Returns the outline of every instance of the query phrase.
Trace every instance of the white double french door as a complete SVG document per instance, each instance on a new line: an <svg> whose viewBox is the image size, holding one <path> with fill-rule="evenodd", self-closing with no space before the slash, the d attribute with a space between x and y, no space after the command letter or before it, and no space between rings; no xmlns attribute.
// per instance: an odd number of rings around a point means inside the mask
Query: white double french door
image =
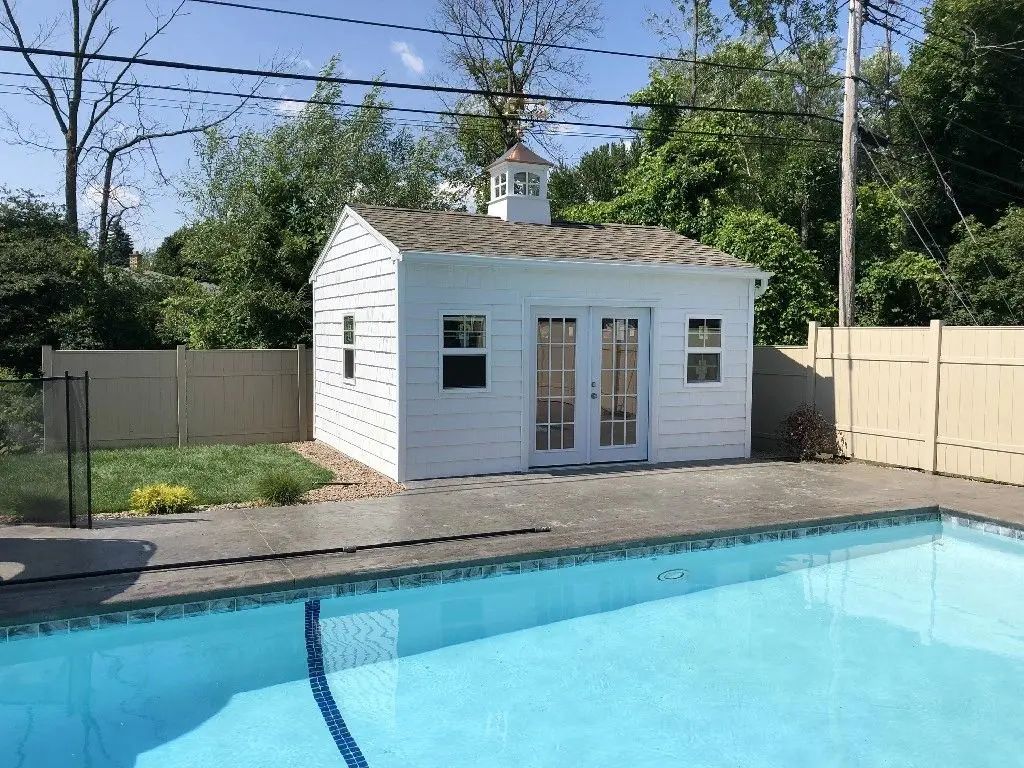
<svg viewBox="0 0 1024 768"><path fill-rule="evenodd" d="M646 460L648 447L649 336L650 312L647 308L574 307L535 307L532 316L533 359L531 396L534 429L531 436L530 466L544 466Z"/></svg>

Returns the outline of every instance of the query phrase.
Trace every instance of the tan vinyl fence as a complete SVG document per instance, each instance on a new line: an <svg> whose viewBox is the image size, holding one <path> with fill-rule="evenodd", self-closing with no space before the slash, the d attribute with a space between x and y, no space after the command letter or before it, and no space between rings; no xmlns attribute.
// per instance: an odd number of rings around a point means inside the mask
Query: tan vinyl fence
<svg viewBox="0 0 1024 768"><path fill-rule="evenodd" d="M43 375L89 374L92 447L105 448L147 445L177 445L223 443L267 443L309 440L312 432L312 352L301 345L292 350L189 350L184 347L162 351L79 351L43 349Z"/></svg>
<svg viewBox="0 0 1024 768"><path fill-rule="evenodd" d="M837 425L852 458L928 471L1024 485L1024 327L946 327L934 320L929 328L820 328L812 322L807 347L756 347L754 352L753 429L754 446L769 447L781 418L802 402L811 402Z"/></svg>

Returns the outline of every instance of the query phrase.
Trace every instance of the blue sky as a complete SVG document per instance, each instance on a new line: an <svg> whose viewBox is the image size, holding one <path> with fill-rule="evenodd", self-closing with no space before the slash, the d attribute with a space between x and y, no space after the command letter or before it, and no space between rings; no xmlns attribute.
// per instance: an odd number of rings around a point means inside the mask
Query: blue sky
<svg viewBox="0 0 1024 768"><path fill-rule="evenodd" d="M293 71L316 71L331 55L339 55L346 74L356 78L383 77L390 80L431 83L441 74L440 38L435 35L381 29L188 3L185 11L150 48L150 57L237 67L261 68L273 61L291 60ZM652 12L664 13L671 9L669 0L604 0L605 34L593 46L658 54L662 45L646 22ZM346 0L251 0L255 4L428 27L434 4L429 0L384 0L373 4ZM24 147L7 134L0 146L0 186L29 189L61 201L61 161L47 153ZM184 222L188 212L174 184L145 190L146 209L128 224L139 248L152 248ZM648 61L589 54L585 61L590 74L589 95L618 99L642 86L647 80ZM0 109L53 142L59 139L52 116L13 87L25 79L0 74ZM120 30L108 52L125 54L153 20L140 0L114 0L113 7ZM239 89L240 79L222 75L139 69L139 81L230 91ZM159 165L174 179L181 179L192 156L192 138L168 139L159 144ZM68 0L21 0L18 7L26 35L35 31L40 23L65 12ZM407 91L385 93L396 106L438 108L437 95ZM593 108L583 114L583 119L613 123L627 122L628 108ZM562 142L563 155L569 160L604 139L567 135ZM288 99L309 97L312 84L282 83L269 86L266 92ZM150 113L172 121L181 119L180 104L149 101ZM0 53L0 71L27 71L24 63L16 54ZM272 115L248 115L244 120L258 125L278 118ZM358 100L362 90L350 87L345 100ZM58 36L50 41L53 47L66 47L66 41ZM156 98L175 98L174 93L152 92ZM168 9L172 0L158 0L157 6ZM203 97L218 105L232 100ZM82 210L84 220L89 211L88 200ZM124 190L126 200L134 196L132 190Z"/></svg>

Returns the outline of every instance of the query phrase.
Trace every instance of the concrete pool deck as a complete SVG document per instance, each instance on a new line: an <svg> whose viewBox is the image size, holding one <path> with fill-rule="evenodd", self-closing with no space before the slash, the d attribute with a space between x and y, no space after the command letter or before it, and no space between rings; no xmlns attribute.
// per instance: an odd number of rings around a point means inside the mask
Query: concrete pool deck
<svg viewBox="0 0 1024 768"><path fill-rule="evenodd" d="M434 567L617 544L651 542L754 528L783 527L871 514L916 509L950 509L1024 527L1024 489L854 463L836 465L754 462L674 466L601 468L414 483L407 492L387 498L352 502L330 502L283 508L223 509L177 516L99 520L92 531L27 527L0 527L0 595L0 626L123 610L167 602L306 587L394 570L421 571ZM294 552L537 527L551 528L545 532L298 557L278 557ZM274 559L23 584L15 580L67 576L92 571L138 568L254 556Z"/></svg>

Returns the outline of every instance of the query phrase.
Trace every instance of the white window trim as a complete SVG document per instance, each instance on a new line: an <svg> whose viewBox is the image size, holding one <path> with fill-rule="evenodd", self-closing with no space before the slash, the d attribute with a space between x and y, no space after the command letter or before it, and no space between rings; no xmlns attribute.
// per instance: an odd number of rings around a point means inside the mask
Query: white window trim
<svg viewBox="0 0 1024 768"><path fill-rule="evenodd" d="M530 171L527 174L527 190L526 197L540 197L541 193L541 174ZM536 193L530 191L534 188L536 189ZM537 181L531 181L531 177Z"/></svg>
<svg viewBox="0 0 1024 768"><path fill-rule="evenodd" d="M509 191L509 180L510 174L507 166L503 170L497 171L492 175L492 191L491 200L496 201L510 196ZM505 189L503 193L501 190L501 176L505 175Z"/></svg>
<svg viewBox="0 0 1024 768"><path fill-rule="evenodd" d="M726 324L723 316L714 314L686 314L683 328L684 338L683 373L684 385L689 388L718 388L723 386L725 377L725 355L724 351L725 329ZM688 359L691 352L695 354L699 353L718 354L720 359L719 365L720 375L719 381L703 382L689 382L688 377ZM706 320L716 320L720 322L723 347L705 347L691 348L689 342L689 327L691 319Z"/></svg>
<svg viewBox="0 0 1024 768"><path fill-rule="evenodd" d="M453 395L458 396L490 394L492 384L491 323L491 313L485 310L461 309L445 309L438 312L438 391L443 396ZM447 355L477 355L482 353L486 355L485 368L486 386L482 388L473 387L467 388L444 388L443 381L443 358ZM444 344L444 320L445 316L470 316L483 317L485 321L485 348L453 348L445 349Z"/></svg>
<svg viewBox="0 0 1024 768"><path fill-rule="evenodd" d="M356 373L357 358L356 351L356 336L357 322L355 312L344 313L342 319L342 359L341 363L342 369L342 382L348 386L354 386L357 380ZM350 349L353 351L353 376L350 378L345 376L345 351ZM353 344L345 344L345 318L351 317L353 325Z"/></svg>

